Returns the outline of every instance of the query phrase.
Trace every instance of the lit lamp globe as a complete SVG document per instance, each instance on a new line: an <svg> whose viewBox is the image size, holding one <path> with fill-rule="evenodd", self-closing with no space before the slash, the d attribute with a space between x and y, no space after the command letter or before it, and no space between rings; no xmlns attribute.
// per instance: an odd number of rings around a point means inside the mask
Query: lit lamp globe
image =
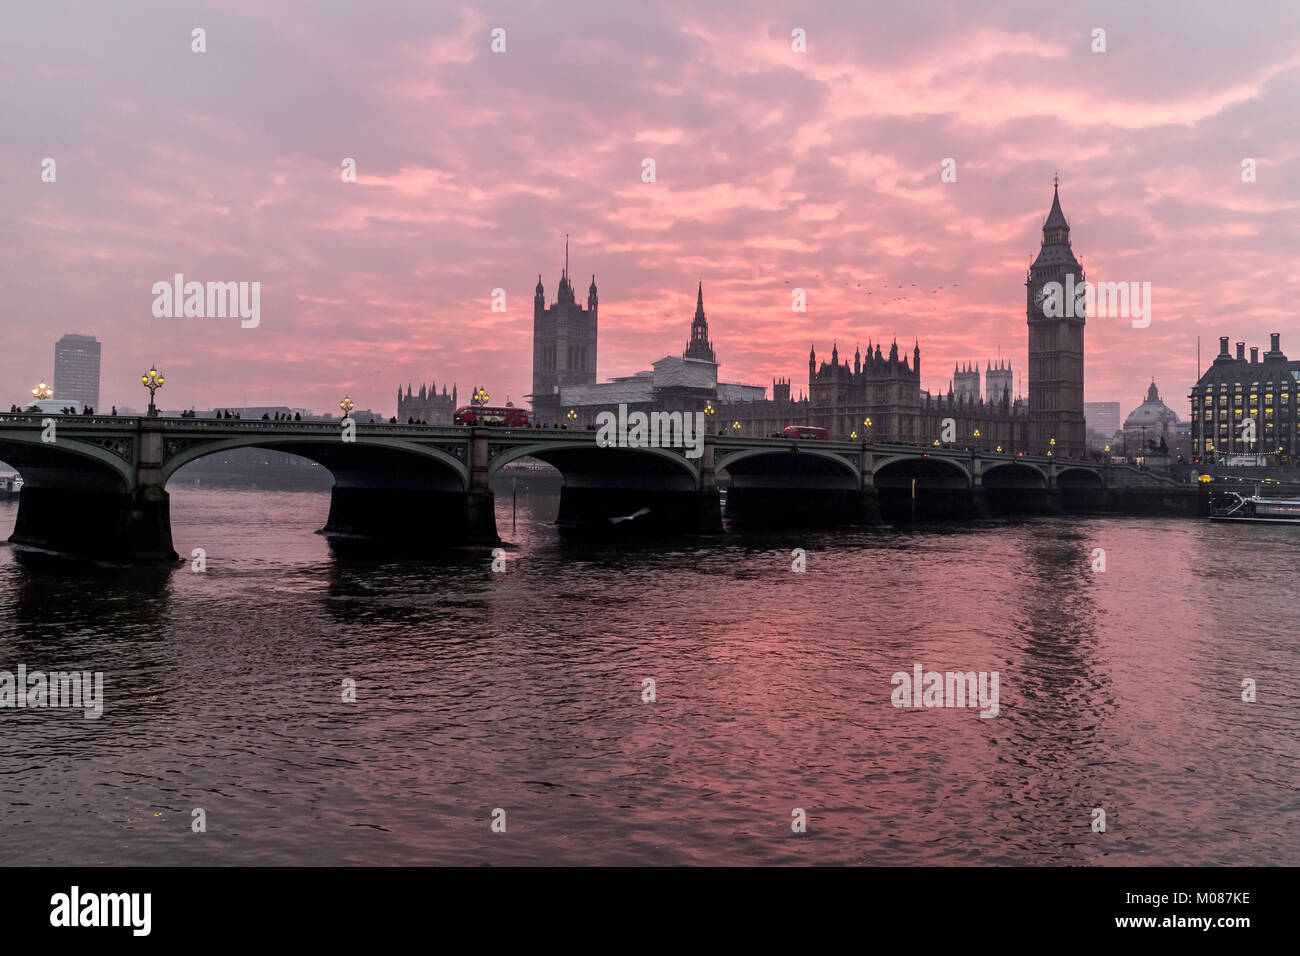
<svg viewBox="0 0 1300 956"><path fill-rule="evenodd" d="M150 390L150 399L147 413L147 417L154 418L159 416L155 403L156 391L166 383L163 375L157 371L156 366L152 366L148 372L142 375L142 385Z"/></svg>

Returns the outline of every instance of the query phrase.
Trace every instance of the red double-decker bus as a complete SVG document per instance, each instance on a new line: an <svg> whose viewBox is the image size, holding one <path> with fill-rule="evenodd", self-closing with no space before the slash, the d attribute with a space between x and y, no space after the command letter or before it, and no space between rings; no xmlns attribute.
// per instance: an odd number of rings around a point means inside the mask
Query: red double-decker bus
<svg viewBox="0 0 1300 956"><path fill-rule="evenodd" d="M476 406L462 406L456 410L453 420L455 424L471 426L478 425L512 427L526 427L530 423L525 409L510 407Z"/></svg>
<svg viewBox="0 0 1300 956"><path fill-rule="evenodd" d="M792 425L783 429L782 437L789 439L801 439L808 440L813 439L828 440L828 430L822 427L799 425Z"/></svg>

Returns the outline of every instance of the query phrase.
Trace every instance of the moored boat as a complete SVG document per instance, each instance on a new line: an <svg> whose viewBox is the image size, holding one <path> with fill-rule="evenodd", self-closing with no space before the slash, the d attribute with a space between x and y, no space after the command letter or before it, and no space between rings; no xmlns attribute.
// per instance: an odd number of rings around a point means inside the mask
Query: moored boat
<svg viewBox="0 0 1300 956"><path fill-rule="evenodd" d="M1232 492L1226 494L1227 499L1223 505L1212 510L1209 518L1214 521L1281 524L1300 524L1300 499L1273 498L1263 497L1256 491L1255 495L1245 496Z"/></svg>

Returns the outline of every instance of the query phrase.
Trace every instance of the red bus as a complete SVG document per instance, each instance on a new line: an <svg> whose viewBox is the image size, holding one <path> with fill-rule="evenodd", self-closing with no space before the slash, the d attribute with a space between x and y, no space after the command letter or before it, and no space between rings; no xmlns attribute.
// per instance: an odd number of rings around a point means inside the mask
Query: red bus
<svg viewBox="0 0 1300 956"><path fill-rule="evenodd" d="M477 425L515 427L528 427L529 421L526 410L512 407L472 406L462 406L456 410L453 420L456 425Z"/></svg>
<svg viewBox="0 0 1300 956"><path fill-rule="evenodd" d="M792 425L785 427L782 433L782 438L793 439L801 439L806 440L813 439L828 440L828 431L823 427Z"/></svg>

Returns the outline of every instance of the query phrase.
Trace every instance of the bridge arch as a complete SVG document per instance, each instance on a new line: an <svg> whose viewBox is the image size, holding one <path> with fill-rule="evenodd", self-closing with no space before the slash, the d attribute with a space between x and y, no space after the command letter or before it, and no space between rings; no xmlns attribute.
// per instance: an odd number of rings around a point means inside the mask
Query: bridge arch
<svg viewBox="0 0 1300 956"><path fill-rule="evenodd" d="M419 473L420 484L431 483L447 490L466 491L470 485L469 466L465 461L440 448L407 439L378 436L358 432L356 441L345 443L338 437L329 438L319 435L251 435L196 442L179 449L166 457L162 467L162 480L164 484L184 465L221 452L247 448L255 448L297 455L318 463L334 474L337 481L347 484L349 474L355 476L406 471L408 480L400 483L409 486ZM365 460L359 453L370 453L370 460ZM419 466L416 473L409 472L410 466Z"/></svg>
<svg viewBox="0 0 1300 956"><path fill-rule="evenodd" d="M1092 488L1099 489L1103 487L1105 483L1100 470L1095 468L1076 466L1067 466L1056 470L1056 483L1063 488Z"/></svg>
<svg viewBox="0 0 1300 956"><path fill-rule="evenodd" d="M727 471L734 479L739 472L756 476L766 470L789 475L797 471L817 471L828 477L846 477L852 480L852 487L861 487L861 472L857 465L841 455L834 452L802 444L785 447L775 446L754 447L726 453L715 458L714 471ZM747 461L755 465L762 463L773 465L788 465L793 467L770 469L749 468L741 470L734 466ZM821 466L813 470L803 466L810 459L815 460ZM835 467L829 468L819 463L829 462Z"/></svg>
<svg viewBox="0 0 1300 956"><path fill-rule="evenodd" d="M111 492L128 492L134 487L135 470L131 459L131 446L124 444L116 450L103 445L70 437L57 438L55 442L46 443L41 440L42 428L31 430L0 430L0 460L12 465L23 477L25 484L35 487L46 485L73 486L88 490ZM93 468L84 468L87 462L93 463Z"/></svg>
<svg viewBox="0 0 1300 956"><path fill-rule="evenodd" d="M667 476L682 475L690 480L690 490L698 490L700 483L699 465L676 450L656 447L618 448L601 448L594 442L594 435L591 440L549 441L502 448L489 460L488 475L494 475L510 463L524 457L532 457L545 462L560 471L562 475L599 474L602 465L625 469L629 464L654 462L655 467L649 470Z"/></svg>
<svg viewBox="0 0 1300 956"><path fill-rule="evenodd" d="M981 470L981 483L987 488L1023 488L1046 489L1050 483L1049 474L1045 468L1035 463L1017 459L1011 460L996 460L983 462Z"/></svg>
<svg viewBox="0 0 1300 956"><path fill-rule="evenodd" d="M839 524L859 521L865 516L860 470L856 462L814 442L761 441L755 445L718 447L714 461L715 473L725 473L727 485L726 515L733 525L770 525Z"/></svg>
<svg viewBox="0 0 1300 956"><path fill-rule="evenodd" d="M896 455L873 461L873 480L877 487L885 487L901 479L908 482L914 478L933 486L951 487L952 481L960 479L964 484L960 487L970 487L972 483L971 471L961 460L945 456L920 454L916 455Z"/></svg>

